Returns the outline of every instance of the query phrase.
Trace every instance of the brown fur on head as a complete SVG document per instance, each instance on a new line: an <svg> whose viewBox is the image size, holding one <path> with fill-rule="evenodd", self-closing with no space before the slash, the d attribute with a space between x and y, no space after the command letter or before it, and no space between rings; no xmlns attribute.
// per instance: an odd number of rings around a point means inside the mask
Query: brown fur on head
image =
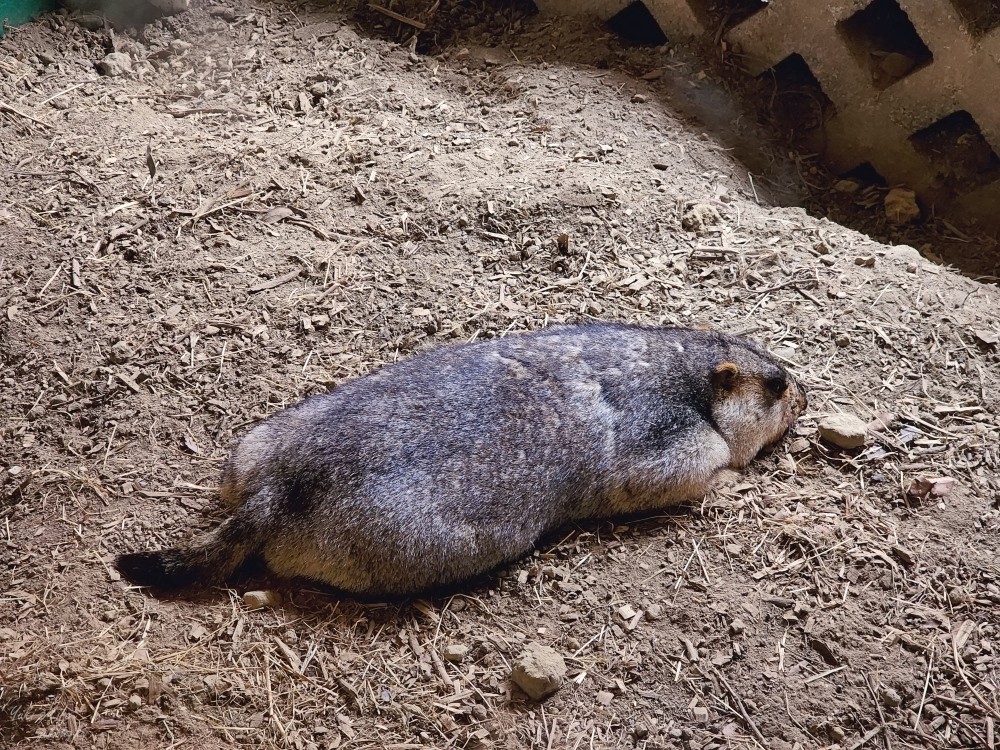
<svg viewBox="0 0 1000 750"><path fill-rule="evenodd" d="M729 445L731 457L730 468L742 469L762 451L772 446L784 437L807 406L806 390L787 370L765 352L748 348L733 351L734 358L717 364L712 374L713 399L712 404L712 415L719 431Z"/></svg>

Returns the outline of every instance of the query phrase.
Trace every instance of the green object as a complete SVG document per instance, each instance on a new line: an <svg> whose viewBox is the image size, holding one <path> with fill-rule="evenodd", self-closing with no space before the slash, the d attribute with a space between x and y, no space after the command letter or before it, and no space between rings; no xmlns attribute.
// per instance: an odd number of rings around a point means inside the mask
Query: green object
<svg viewBox="0 0 1000 750"><path fill-rule="evenodd" d="M0 21L10 25L15 25L27 22L41 13L54 8L56 3L51 0L0 0ZM2 28L0 28L0 34L2 34Z"/></svg>

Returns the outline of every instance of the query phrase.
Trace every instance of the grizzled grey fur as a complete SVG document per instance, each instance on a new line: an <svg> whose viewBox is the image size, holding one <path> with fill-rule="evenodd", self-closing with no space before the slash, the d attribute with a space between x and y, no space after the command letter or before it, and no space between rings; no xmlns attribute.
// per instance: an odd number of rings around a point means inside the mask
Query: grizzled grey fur
<svg viewBox="0 0 1000 750"><path fill-rule="evenodd" d="M441 347L412 357L305 400L256 426L237 444L224 469L221 494L235 514L204 540L187 548L121 555L116 566L132 582L164 588L223 583L248 556L259 554L278 575L308 577L357 594L406 594L468 579L528 553L541 535L569 522L655 509L701 497L721 472L742 468L761 451L782 438L806 406L804 390L778 361L750 340L713 332L602 324L559 328L476 343Z"/></svg>

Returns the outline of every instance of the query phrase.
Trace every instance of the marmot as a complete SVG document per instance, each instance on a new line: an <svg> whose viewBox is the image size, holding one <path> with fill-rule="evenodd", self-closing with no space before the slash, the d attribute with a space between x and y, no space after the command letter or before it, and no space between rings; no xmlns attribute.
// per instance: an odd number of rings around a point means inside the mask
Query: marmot
<svg viewBox="0 0 1000 750"><path fill-rule="evenodd" d="M119 555L115 566L130 582L161 589L222 583L250 556L260 556L274 574L304 577L361 595L401 595L463 582L527 554L542 535L570 522L652 510L702 497L722 471L744 468L758 453L780 441L806 407L805 390L779 361L750 340L722 333L616 324L563 327L429 350L306 399L257 425L239 441L223 469L221 495L235 513L216 530L194 546Z"/></svg>

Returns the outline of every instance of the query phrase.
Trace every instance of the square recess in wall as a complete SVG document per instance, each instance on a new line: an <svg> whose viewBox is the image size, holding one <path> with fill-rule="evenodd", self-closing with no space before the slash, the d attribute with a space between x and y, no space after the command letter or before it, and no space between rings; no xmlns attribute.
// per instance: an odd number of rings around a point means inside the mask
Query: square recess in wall
<svg viewBox="0 0 1000 750"><path fill-rule="evenodd" d="M810 150L823 150L824 130L827 120L836 113L836 107L823 90L821 85L802 56L797 53L793 53L768 70L757 76L765 86L762 97L762 104L766 114L784 133L789 141Z"/></svg>
<svg viewBox="0 0 1000 750"><path fill-rule="evenodd" d="M950 0L951 4L955 9L971 34L977 37L985 34L1000 26L1000 3L996 0Z"/></svg>
<svg viewBox="0 0 1000 750"><path fill-rule="evenodd" d="M738 24L768 7L768 0L687 0L687 4L704 27L714 32L720 25L729 28Z"/></svg>
<svg viewBox="0 0 1000 750"><path fill-rule="evenodd" d="M870 71L873 85L880 91L932 62L933 56L918 34L906 13L901 9L896 0L875 0L864 8L837 24L837 30L855 60L864 68Z"/></svg>
<svg viewBox="0 0 1000 750"><path fill-rule="evenodd" d="M636 0L616 14L607 21L608 27L628 43L646 46L657 46L665 44L668 40L655 18L643 2Z"/></svg>
<svg viewBox="0 0 1000 750"><path fill-rule="evenodd" d="M944 186L957 192L967 192L1000 179L1000 159L982 134L980 127L967 111L961 109L912 134L909 139L915 150L927 159L935 170Z"/></svg>

